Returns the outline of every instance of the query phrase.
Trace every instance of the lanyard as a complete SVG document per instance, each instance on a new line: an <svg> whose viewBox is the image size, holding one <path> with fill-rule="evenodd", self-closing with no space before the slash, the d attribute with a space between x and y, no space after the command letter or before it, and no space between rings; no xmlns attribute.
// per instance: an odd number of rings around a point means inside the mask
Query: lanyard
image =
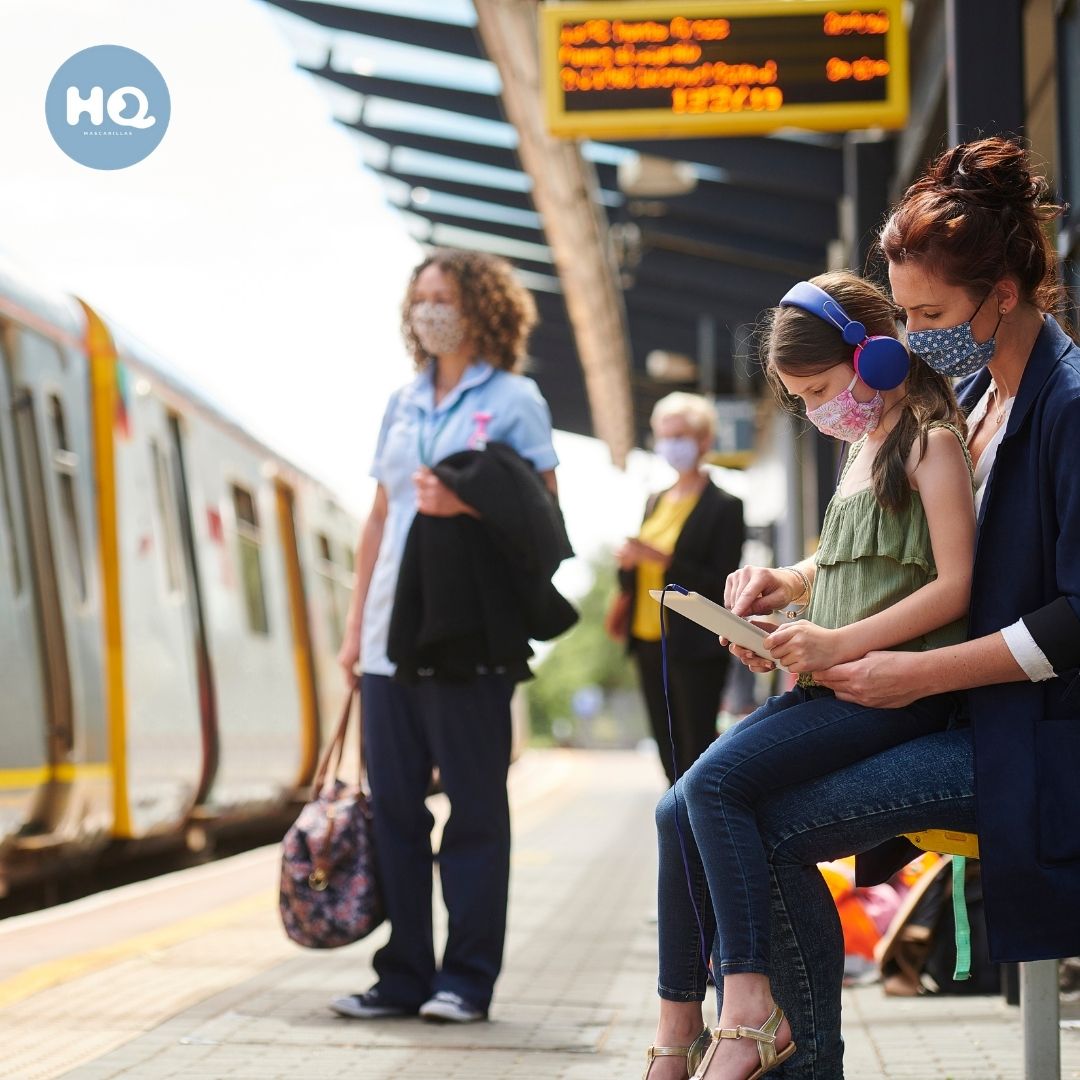
<svg viewBox="0 0 1080 1080"><path fill-rule="evenodd" d="M443 415L439 420L430 438L425 445L424 430L426 419L426 414L422 414L418 425L417 434L418 457L421 464L430 468L432 464L432 455L439 438L452 417L456 413L469 391L467 388L461 394L458 399Z"/></svg>

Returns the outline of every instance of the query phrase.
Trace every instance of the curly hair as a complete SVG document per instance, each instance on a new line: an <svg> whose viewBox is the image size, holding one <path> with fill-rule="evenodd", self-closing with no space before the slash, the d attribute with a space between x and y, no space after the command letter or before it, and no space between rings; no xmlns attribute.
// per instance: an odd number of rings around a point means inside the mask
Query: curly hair
<svg viewBox="0 0 1080 1080"><path fill-rule="evenodd" d="M418 370L427 366L431 358L422 348L411 326L411 314L417 280L425 269L433 265L452 277L459 287L461 312L469 327L469 333L477 354L497 368L514 372L521 366L526 356L526 341L539 320L533 296L516 279L511 265L504 259L487 253L449 249L435 249L412 272L402 305L401 320L403 338Z"/></svg>

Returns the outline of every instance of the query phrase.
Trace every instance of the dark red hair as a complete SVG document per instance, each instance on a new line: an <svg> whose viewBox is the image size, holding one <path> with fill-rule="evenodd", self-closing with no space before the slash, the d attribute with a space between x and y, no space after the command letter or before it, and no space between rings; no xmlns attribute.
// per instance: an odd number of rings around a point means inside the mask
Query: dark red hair
<svg viewBox="0 0 1080 1080"><path fill-rule="evenodd" d="M987 294L1004 276L1013 275L1018 280L1022 299L1042 311L1060 315L1066 307L1067 297L1059 279L1056 255L1044 228L1064 210L1050 199L1048 182L1035 172L1028 150L1015 142L997 136L958 145L944 152L930 165L925 175L910 186L880 233L880 247L891 264L914 260L949 283L965 287L973 299Z"/></svg>

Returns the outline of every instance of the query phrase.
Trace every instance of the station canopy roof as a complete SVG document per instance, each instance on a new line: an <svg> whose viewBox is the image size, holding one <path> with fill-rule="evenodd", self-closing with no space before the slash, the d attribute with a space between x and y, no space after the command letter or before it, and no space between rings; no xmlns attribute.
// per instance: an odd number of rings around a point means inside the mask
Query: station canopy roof
<svg viewBox="0 0 1080 1080"><path fill-rule="evenodd" d="M507 121L498 68L488 59L471 0L362 0L333 3L316 0L265 0L279 11L301 67L330 95L336 120L356 135L365 163L382 177L388 200L399 208L412 235L424 246L444 245L489 251L508 256L537 300L541 322L531 342L532 369L560 429L607 438L617 461L625 452L598 422L599 391L582 376L581 333L564 301L565 273L533 200L534 178L521 167L518 130ZM649 413L655 400L674 389L704 389L722 396L748 392L747 331L793 282L825 269L828 245L838 236L838 197L842 189L841 139L837 136L799 133L754 137L580 143L580 151L595 181L587 197L600 208L615 269L628 355L611 361L628 386L628 428L638 446L646 439ZM656 176L683 190L658 194Z"/></svg>

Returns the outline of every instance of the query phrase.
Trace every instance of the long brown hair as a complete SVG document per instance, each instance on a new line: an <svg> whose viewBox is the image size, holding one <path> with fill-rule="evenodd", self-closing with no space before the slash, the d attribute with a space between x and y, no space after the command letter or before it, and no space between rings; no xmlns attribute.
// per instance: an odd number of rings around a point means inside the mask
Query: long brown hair
<svg viewBox="0 0 1080 1080"><path fill-rule="evenodd" d="M536 305L531 294L516 278L512 266L505 259L487 253L450 249L435 249L412 272L402 305L401 315L402 335L418 369L425 367L431 358L425 353L412 329L411 312L417 279L428 266L434 265L452 277L458 284L462 314L467 323L478 357L488 361L494 367L512 371L520 367L525 358L527 339L538 320Z"/></svg>
<svg viewBox="0 0 1080 1080"><path fill-rule="evenodd" d="M1060 318L1067 305L1067 296L1059 278L1057 260L1044 226L1062 213L1064 208L1050 200L1048 182L1036 172L1028 151L1017 143L998 136L951 147L932 162L924 176L910 186L884 225L878 243L891 264L915 260L950 284L964 287L973 299L985 296L1005 275L1012 274L1019 282L1022 299Z"/></svg>
<svg viewBox="0 0 1080 1080"><path fill-rule="evenodd" d="M909 505L910 487L905 464L916 438L922 455L926 450L930 423L938 420L954 424L963 434L966 428L949 381L913 355L904 387L906 393L897 406L899 417L877 452L870 471L875 497L885 509L895 512ZM769 312L762 340L762 358L768 380L782 406L803 415L801 400L788 394L777 373L798 377L817 375L837 365L852 362L852 348L844 343L837 328L818 316L796 307L776 307ZM868 335L898 336L897 321L904 315L878 287L848 271L835 271L809 279L837 301L847 314L864 325Z"/></svg>

